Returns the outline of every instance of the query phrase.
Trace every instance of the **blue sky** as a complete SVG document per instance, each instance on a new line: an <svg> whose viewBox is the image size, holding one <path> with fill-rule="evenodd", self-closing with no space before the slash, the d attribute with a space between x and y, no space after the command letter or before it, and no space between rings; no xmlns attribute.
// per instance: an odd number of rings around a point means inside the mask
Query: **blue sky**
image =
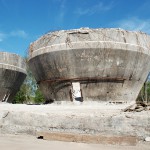
<svg viewBox="0 0 150 150"><path fill-rule="evenodd" d="M19 54L19 55L24 56L26 55L26 52L30 43L35 40L42 35L50 31L57 30L66 29L70 29L83 27L98 28L121 28L129 30L137 30L145 32L150 34L150 0L0 0L0 51L6 51Z"/></svg>

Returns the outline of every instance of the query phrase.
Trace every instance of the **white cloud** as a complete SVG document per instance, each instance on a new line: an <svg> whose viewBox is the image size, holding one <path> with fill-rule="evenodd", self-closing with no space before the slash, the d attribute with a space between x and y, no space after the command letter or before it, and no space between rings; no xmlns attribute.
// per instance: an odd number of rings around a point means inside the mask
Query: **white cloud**
<svg viewBox="0 0 150 150"><path fill-rule="evenodd" d="M6 38L6 34L5 34L1 32L0 33L0 42L1 42Z"/></svg>
<svg viewBox="0 0 150 150"><path fill-rule="evenodd" d="M83 9L85 8L77 8L77 10L73 13L80 15L80 16L85 15L91 15L97 13L108 11L114 6L113 2L112 2L108 4L107 5L102 2L98 2L100 3L94 5L89 8Z"/></svg>
<svg viewBox="0 0 150 150"><path fill-rule="evenodd" d="M28 36L26 32L23 30L14 30L16 31L12 31L10 34L10 36L18 37L22 38L26 38Z"/></svg>
<svg viewBox="0 0 150 150"><path fill-rule="evenodd" d="M7 51L1 48L0 49L1 52Z"/></svg>
<svg viewBox="0 0 150 150"><path fill-rule="evenodd" d="M116 26L120 28L127 29L125 30L140 31L145 32L150 34L150 19L143 20L136 17L131 17L133 18L130 18L118 21L115 23L113 24Z"/></svg>
<svg viewBox="0 0 150 150"><path fill-rule="evenodd" d="M27 38L28 36L28 34L23 30L16 30L12 31L9 33L0 32L0 42L2 42L6 39L10 37L16 37L23 38Z"/></svg>
<svg viewBox="0 0 150 150"><path fill-rule="evenodd" d="M63 23L66 12L66 0L61 0L57 1L59 0L55 0L60 3L59 9L58 13L56 17L56 23L58 24L62 24Z"/></svg>

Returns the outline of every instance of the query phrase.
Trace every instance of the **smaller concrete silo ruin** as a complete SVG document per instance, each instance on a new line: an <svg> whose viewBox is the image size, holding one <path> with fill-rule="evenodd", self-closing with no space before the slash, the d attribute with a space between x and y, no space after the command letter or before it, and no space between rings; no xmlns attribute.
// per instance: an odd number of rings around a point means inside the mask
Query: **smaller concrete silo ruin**
<svg viewBox="0 0 150 150"><path fill-rule="evenodd" d="M0 101L11 102L19 89L23 82L26 77L26 64L24 60L24 59L19 56L18 55L6 52L0 52Z"/></svg>
<svg viewBox="0 0 150 150"><path fill-rule="evenodd" d="M47 100L54 100L58 101L65 100L70 101L74 100L85 101L122 102L126 102L124 103L135 101L142 86L145 81L150 70L150 36L144 33L138 32L133 32L120 29L98 29L80 28L82 29L66 30L57 31L46 34L30 45L29 56L29 65L44 95Z"/></svg>

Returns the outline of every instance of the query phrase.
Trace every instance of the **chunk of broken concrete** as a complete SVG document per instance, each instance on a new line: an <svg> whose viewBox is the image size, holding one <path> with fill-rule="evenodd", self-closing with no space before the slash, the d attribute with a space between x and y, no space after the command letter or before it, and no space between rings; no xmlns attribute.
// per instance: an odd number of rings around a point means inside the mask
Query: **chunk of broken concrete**
<svg viewBox="0 0 150 150"><path fill-rule="evenodd" d="M132 111L136 109L135 108L137 107L137 104L132 105L129 109Z"/></svg>
<svg viewBox="0 0 150 150"><path fill-rule="evenodd" d="M144 107L134 110L137 112L140 112L144 110Z"/></svg>
<svg viewBox="0 0 150 150"><path fill-rule="evenodd" d="M150 137L146 137L145 140L146 142L150 142Z"/></svg>

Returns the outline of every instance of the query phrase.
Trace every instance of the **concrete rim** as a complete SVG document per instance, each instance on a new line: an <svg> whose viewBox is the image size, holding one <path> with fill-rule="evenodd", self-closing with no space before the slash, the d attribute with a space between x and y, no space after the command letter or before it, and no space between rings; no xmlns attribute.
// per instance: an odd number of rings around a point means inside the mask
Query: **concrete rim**
<svg viewBox="0 0 150 150"><path fill-rule="evenodd" d="M8 63L4 63L0 61L0 68L5 68L11 70L13 70L24 73L25 74L27 74L26 68L26 64L24 67L25 68L21 67L20 67L16 65L12 65ZM7 54L9 56L15 56L19 58L20 62L21 63L25 63L25 59L20 56L20 55L14 53L6 52L2 52L4 51L0 52L0 55L5 54Z"/></svg>
<svg viewBox="0 0 150 150"><path fill-rule="evenodd" d="M139 49L139 52L142 52L149 55L150 53L148 48L144 47L143 47L139 45L128 43L119 42L115 42L115 46L114 44L114 41L84 41L86 42L80 41L82 42L73 42L71 43L72 47L70 47L64 43L59 44L55 44L48 46L42 47L38 49L33 51L30 55L28 59L28 61L33 58L42 54L48 53L56 51L69 50L78 49L82 49L83 47L83 43L84 45L84 49L90 49L91 47L96 49L97 48L101 48L101 49L105 48L106 50L106 48L110 49L108 48L119 49L125 49L125 51L128 47L128 50L133 51L137 51L134 49ZM98 47L95 45L99 44ZM86 44L87 42L88 44L88 45Z"/></svg>

